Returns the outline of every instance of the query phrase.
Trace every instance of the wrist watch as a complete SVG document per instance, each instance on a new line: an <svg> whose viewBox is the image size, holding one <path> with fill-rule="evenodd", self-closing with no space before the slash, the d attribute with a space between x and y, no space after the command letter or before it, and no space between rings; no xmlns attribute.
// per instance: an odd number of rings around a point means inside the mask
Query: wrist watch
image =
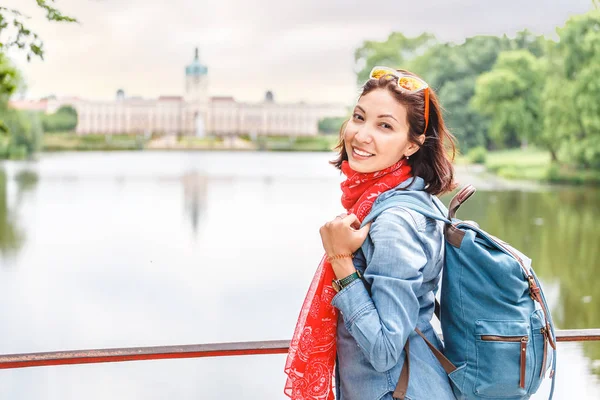
<svg viewBox="0 0 600 400"><path fill-rule="evenodd" d="M332 280L332 286L336 292L340 292L343 288L347 286L352 282L357 279L361 279L361 275L357 269L355 272L344 278L340 279L336 279Z"/></svg>

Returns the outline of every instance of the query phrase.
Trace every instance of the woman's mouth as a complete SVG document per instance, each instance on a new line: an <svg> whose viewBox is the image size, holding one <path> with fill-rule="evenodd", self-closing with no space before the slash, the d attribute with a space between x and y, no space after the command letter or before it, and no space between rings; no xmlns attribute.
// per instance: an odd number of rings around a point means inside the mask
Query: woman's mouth
<svg viewBox="0 0 600 400"><path fill-rule="evenodd" d="M352 154L354 158L359 159L366 159L371 157L375 155L371 153L369 153L361 149L354 147L352 147Z"/></svg>

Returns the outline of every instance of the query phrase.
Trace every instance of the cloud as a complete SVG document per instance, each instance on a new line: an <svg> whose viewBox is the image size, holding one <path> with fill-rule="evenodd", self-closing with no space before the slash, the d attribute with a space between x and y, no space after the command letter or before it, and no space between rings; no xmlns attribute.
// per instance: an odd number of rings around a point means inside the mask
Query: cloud
<svg viewBox="0 0 600 400"><path fill-rule="evenodd" d="M278 0L232 1L150 0L57 0L56 5L67 14L77 17L82 23L69 25L46 23L32 1L26 6L19 0L6 2L26 10L33 16L29 24L46 40L46 60L27 63L18 58L18 65L23 69L29 85L29 97L36 97L50 94L75 95L92 98L113 98L117 88L123 88L127 94L153 97L163 94L182 94L184 85L184 66L192 60L194 46L199 46L202 61L209 66L210 90L212 95L231 95L240 100L259 101L268 89L273 90L279 101L348 101L356 95L353 52L365 40L383 40L394 30L410 35L430 32L443 41L461 41L472 35L513 33L526 28L538 33L550 34L571 15L587 11L591 6L590 0L547 0L488 2L475 0L391 1L387 4L350 0L305 0L301 2L285 2Z"/></svg>

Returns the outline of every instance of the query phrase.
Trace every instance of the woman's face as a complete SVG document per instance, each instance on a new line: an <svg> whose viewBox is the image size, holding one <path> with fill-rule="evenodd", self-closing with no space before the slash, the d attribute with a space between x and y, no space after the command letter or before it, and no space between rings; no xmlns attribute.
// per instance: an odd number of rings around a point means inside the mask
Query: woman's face
<svg viewBox="0 0 600 400"><path fill-rule="evenodd" d="M376 89L361 97L354 109L353 114L344 131L344 141L350 167L355 171L365 173L378 171L393 165L403 157L411 155L418 150L418 146L408 141L409 131L406 107L398 102L387 89Z"/></svg>

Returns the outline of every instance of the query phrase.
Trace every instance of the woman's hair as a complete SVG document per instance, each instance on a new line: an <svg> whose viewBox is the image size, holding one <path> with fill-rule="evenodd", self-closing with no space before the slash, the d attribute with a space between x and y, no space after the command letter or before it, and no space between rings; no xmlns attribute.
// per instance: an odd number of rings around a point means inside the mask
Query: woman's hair
<svg viewBox="0 0 600 400"><path fill-rule="evenodd" d="M370 79L363 85L362 92L359 98L377 89L387 89L399 103L405 106L407 110L407 120L409 127L409 141L420 146L418 151L409 157L408 162L412 169L413 175L421 177L425 181L427 193L438 195L452 191L457 185L454 180L454 169L452 163L456 153L456 140L446 127L442 115L442 110L437 97L430 86L429 90L429 121L423 144L420 144L419 138L425 128L424 110L425 106L424 90L414 93L403 92L398 86L397 79L390 79L390 74L377 79ZM344 142L344 133L348 120L341 125L339 141L335 149L338 150L338 157L330 163L340 170L342 162L348 160L348 156ZM413 73L403 70L397 70L402 73L417 76Z"/></svg>

